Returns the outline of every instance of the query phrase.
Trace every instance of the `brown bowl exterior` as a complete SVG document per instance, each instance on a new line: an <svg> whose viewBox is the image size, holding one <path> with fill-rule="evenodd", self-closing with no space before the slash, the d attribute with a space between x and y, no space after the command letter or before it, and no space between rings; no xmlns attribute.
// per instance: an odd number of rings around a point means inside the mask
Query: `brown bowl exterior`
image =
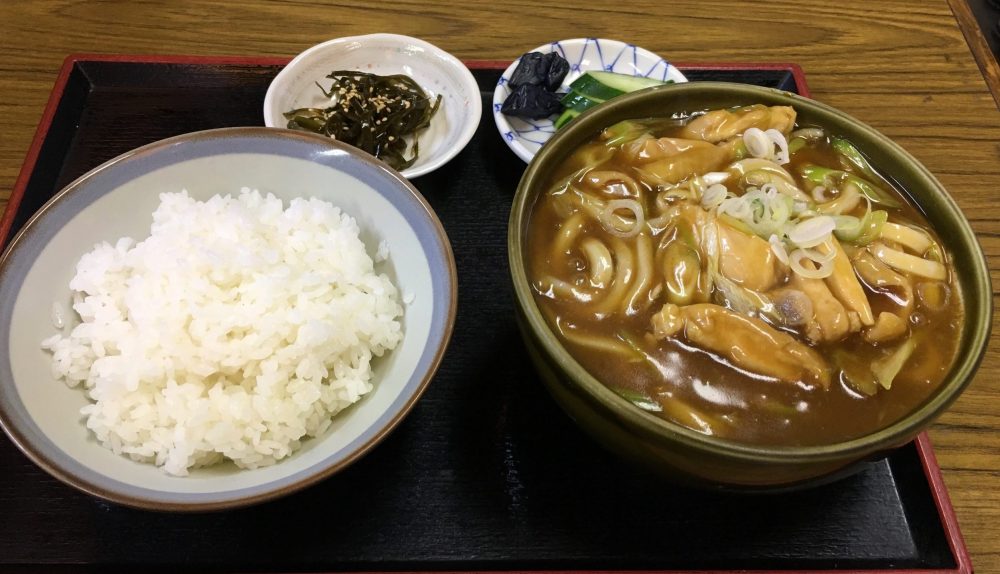
<svg viewBox="0 0 1000 574"><path fill-rule="evenodd" d="M823 104L787 92L738 84L699 82L648 89L623 96L584 113L560 132L537 155L522 178L513 204L508 235L510 265L518 309L518 323L534 364L551 395L581 428L610 450L677 481L700 486L758 490L801 488L833 480L863 468L865 463L909 442L954 400L972 379L988 342L992 313L991 284L986 260L965 217L941 185L919 162L890 140L864 124ZM762 447L706 436L641 411L602 385L572 358L550 330L535 303L528 283L523 250L526 227L535 198L549 185L550 174L570 153L604 128L622 120L750 104L794 105L803 124L819 125L848 138L885 173L889 174L922 210L952 256L963 295L966 319L958 358L935 394L910 415L873 434L837 444L812 447Z"/></svg>

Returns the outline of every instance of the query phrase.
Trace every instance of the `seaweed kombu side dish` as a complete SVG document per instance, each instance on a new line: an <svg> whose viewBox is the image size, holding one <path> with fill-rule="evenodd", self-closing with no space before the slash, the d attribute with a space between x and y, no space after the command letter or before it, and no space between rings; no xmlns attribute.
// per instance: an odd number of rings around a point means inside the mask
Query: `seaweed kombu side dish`
<svg viewBox="0 0 1000 574"><path fill-rule="evenodd" d="M317 84L326 97L331 99L332 105L325 108L302 108L283 113L288 122L288 128L321 134L352 145L384 161L396 170L406 169L416 161L419 151L417 132L429 126L432 117L440 107L442 98L440 94L432 100L411 77L402 74L383 76L364 72L341 70L332 72L326 77L333 82L328 90ZM404 138L413 135L412 156L405 158L407 144Z"/></svg>

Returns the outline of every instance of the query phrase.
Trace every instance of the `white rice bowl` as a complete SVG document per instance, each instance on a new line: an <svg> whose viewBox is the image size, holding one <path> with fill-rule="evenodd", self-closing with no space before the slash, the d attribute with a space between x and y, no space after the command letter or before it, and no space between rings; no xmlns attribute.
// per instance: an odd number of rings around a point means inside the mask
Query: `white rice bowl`
<svg viewBox="0 0 1000 574"><path fill-rule="evenodd" d="M332 417L372 390L372 359L396 347L402 339L400 295L387 276L375 273L373 260L365 250L356 220L320 199L293 199L285 210L280 199L244 188L237 197L219 195L200 203L183 192L161 194L149 238L139 243L128 238L98 245L80 259L70 286L80 323L46 339L41 345L52 353L53 375L71 386L82 386L93 402L82 408L87 426L104 446L138 461L154 463L171 475L185 476L189 469L228 460L245 469L271 465L299 449L303 440L323 434L331 425ZM57 328L65 321L58 307L52 317ZM390 256L382 244L375 257L380 260Z"/></svg>

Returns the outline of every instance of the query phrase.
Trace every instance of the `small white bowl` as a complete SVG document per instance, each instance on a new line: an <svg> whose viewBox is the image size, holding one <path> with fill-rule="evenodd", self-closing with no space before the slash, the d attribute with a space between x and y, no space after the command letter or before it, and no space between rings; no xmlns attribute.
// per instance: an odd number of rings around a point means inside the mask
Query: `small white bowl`
<svg viewBox="0 0 1000 574"><path fill-rule="evenodd" d="M570 70L559 91L567 91L570 83L587 71L604 71L652 78L677 83L687 82L686 78L678 69L662 58L649 51L634 45L615 40L592 38L578 38L553 42L528 51L545 53L556 52L569 62ZM510 149L525 162L530 162L539 149L550 139L555 132L553 119L526 120L501 113L501 106L511 92L508 83L519 62L519 57L504 71L495 89L492 101L492 110L497 128Z"/></svg>
<svg viewBox="0 0 1000 574"><path fill-rule="evenodd" d="M472 138L479 124L482 111L481 95L475 78L462 62L450 54L423 40L400 35L380 33L335 39L311 47L294 58L273 80L266 94L263 110L265 126L284 128L288 125L283 112L304 107L327 107L329 102L316 85L316 81L328 88L327 74L335 70L355 70L382 75L405 74L413 78L430 97L443 96L441 107L432 119L430 126L419 134L419 157L413 165L401 172L404 177L411 178L426 174L442 166L460 152Z"/></svg>

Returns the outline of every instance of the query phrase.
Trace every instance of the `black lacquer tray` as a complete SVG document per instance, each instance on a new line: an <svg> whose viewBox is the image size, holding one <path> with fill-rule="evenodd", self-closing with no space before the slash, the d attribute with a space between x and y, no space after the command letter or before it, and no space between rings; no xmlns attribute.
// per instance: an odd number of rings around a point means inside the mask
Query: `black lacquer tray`
<svg viewBox="0 0 1000 574"><path fill-rule="evenodd" d="M441 217L453 244L459 275L459 307L453 340L436 378L407 419L375 451L323 483L286 498L247 509L196 515L165 514L124 508L82 494L43 473L0 434L0 571L29 572L106 571L444 571L467 570L818 571L971 572L971 566L926 435L852 477L799 494L741 496L680 489L622 462L583 435L548 396L533 371L515 325L506 254L506 228L510 205L524 164L505 147L494 126L488 105L503 62L469 62L482 88L485 115L472 143L444 168L413 181ZM219 127L261 124L264 93L285 59L106 56L71 56L66 62L12 195L0 232L4 243L57 190L94 166L138 146L181 133ZM680 65L690 80L725 80L763 85L807 94L801 71L795 65Z"/></svg>

